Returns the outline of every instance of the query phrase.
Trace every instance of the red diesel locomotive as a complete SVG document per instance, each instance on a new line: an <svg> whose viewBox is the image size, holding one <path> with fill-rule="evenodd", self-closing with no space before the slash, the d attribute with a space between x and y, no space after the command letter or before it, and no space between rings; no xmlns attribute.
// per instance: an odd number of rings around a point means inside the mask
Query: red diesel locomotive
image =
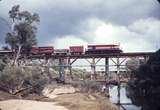
<svg viewBox="0 0 160 110"><path fill-rule="evenodd" d="M86 49L85 54L103 54L116 53L120 53L123 51L120 49L120 45L111 44L109 45L88 45L87 47L87 51Z"/></svg>

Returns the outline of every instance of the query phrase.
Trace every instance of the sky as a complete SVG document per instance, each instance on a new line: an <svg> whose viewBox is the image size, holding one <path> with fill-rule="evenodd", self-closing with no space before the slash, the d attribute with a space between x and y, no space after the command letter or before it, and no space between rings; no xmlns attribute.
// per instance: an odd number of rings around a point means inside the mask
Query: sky
<svg viewBox="0 0 160 110"><path fill-rule="evenodd" d="M37 36L39 46L49 46L47 45L53 46L56 48L67 48L71 45L77 45L98 44L120 44L124 52L156 51L160 46L160 4L155 0L2 0L0 3L0 46L4 45L4 41L5 33L9 30L10 24L10 20L8 16L8 12L12 6L19 4L21 10L27 10L33 13L38 13L40 17L40 23L36 26L38 27Z"/></svg>

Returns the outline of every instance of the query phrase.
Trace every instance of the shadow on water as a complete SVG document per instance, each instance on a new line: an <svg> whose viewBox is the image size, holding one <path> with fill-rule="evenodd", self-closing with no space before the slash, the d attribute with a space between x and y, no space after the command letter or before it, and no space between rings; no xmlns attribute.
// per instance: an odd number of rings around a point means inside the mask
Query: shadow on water
<svg viewBox="0 0 160 110"><path fill-rule="evenodd" d="M135 105L133 105L131 99L128 98L126 94L126 86L121 86L120 91L120 103L123 103L121 104L126 103L131 103L131 105L124 105L122 106L126 109L125 110L139 110L142 108ZM109 88L110 99L112 103L117 103L118 101L118 86L113 86L112 84ZM124 109L121 108L120 110L124 110Z"/></svg>

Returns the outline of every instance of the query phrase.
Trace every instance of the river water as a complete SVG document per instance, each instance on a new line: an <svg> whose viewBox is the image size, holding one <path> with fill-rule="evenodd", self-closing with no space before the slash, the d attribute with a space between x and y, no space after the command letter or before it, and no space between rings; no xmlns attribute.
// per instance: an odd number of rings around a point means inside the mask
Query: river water
<svg viewBox="0 0 160 110"><path fill-rule="evenodd" d="M122 106L126 109L125 110L139 110L142 108L135 105L133 105L131 99L129 99L126 95L126 87L125 86L121 86L120 93L120 102L123 103L131 103L131 105L124 105ZM110 99L112 103L117 103L118 101L118 88L117 90L118 86L111 86L109 87ZM121 108L120 110L124 110L124 109Z"/></svg>

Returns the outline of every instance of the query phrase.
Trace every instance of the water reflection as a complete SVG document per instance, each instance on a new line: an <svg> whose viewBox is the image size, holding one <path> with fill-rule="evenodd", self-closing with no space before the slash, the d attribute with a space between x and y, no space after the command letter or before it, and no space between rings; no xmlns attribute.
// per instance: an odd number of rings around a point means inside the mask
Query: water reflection
<svg viewBox="0 0 160 110"><path fill-rule="evenodd" d="M117 98L118 93L117 88L119 87L115 86L110 86L109 89L110 97L111 95L110 99L112 102L113 103L117 103L118 101L118 96ZM126 87L125 86L121 86L120 93L120 102L123 103L132 103L131 99L129 99L126 95ZM139 107L135 105L124 105L124 108L127 110L140 110L140 107ZM122 107L121 110L123 110Z"/></svg>

